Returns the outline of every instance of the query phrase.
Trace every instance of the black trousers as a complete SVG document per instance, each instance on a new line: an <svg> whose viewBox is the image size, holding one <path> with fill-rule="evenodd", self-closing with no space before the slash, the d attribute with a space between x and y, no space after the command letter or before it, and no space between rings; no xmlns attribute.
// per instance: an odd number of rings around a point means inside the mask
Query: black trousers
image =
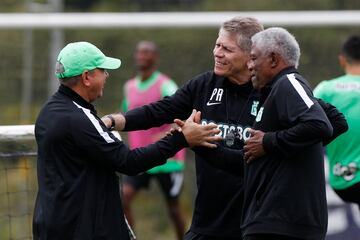
<svg viewBox="0 0 360 240"><path fill-rule="evenodd" d="M356 203L359 207L360 210L360 183L356 183L348 188L340 190L334 190L339 197L344 201L347 202Z"/></svg>
<svg viewBox="0 0 360 240"><path fill-rule="evenodd" d="M289 236L274 234L252 234L244 237L244 240L309 240L307 239L297 238Z"/></svg>

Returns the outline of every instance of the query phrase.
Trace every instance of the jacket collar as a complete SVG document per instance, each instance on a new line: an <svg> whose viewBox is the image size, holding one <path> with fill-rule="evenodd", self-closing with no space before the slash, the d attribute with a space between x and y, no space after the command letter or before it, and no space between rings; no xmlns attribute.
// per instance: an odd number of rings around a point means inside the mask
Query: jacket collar
<svg viewBox="0 0 360 240"><path fill-rule="evenodd" d="M245 83L240 85L241 84L236 84L232 82L227 78L224 78L224 85L227 90L231 92L235 92L241 95L247 95L254 90L253 89L253 88L251 80Z"/></svg>
<svg viewBox="0 0 360 240"><path fill-rule="evenodd" d="M260 90L262 92L260 93L267 92L272 89L273 85L283 76L290 73L298 73L296 68L292 67L287 67L282 70L277 74L273 77L273 79L269 82Z"/></svg>
<svg viewBox="0 0 360 240"><path fill-rule="evenodd" d="M94 112L96 113L96 111L93 105L88 102L78 94L70 88L62 84L59 87L58 92L61 94L65 95L78 104L83 107L89 109Z"/></svg>
<svg viewBox="0 0 360 240"><path fill-rule="evenodd" d="M273 87L278 80L283 76L290 73L298 73L295 67L287 67L282 70L276 75L273 77L274 78L260 90L261 95L260 100L260 106L262 105L270 93Z"/></svg>

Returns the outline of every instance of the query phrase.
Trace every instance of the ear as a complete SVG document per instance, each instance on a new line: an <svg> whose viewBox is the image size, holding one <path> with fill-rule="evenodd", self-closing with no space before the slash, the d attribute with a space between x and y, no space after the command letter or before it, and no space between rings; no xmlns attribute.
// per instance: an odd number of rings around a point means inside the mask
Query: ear
<svg viewBox="0 0 360 240"><path fill-rule="evenodd" d="M81 78L81 80L84 86L88 87L91 85L90 76L91 78L90 74L91 75L89 71L87 70L86 70L82 73Z"/></svg>
<svg viewBox="0 0 360 240"><path fill-rule="evenodd" d="M269 55L270 64L271 68L276 68L279 62L279 58L278 54L277 54L273 52L272 51Z"/></svg>
<svg viewBox="0 0 360 240"><path fill-rule="evenodd" d="M342 69L345 69L347 65L347 61L345 57L346 56L344 56L341 54L339 54L338 57L339 64Z"/></svg>

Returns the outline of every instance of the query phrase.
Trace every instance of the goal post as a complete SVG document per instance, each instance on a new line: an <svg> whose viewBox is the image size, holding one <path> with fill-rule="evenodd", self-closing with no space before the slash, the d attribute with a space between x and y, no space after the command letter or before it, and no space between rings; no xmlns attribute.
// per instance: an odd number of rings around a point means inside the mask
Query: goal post
<svg viewBox="0 0 360 240"><path fill-rule="evenodd" d="M35 125L0 125L0 139L3 140L7 140L26 139L30 139L35 140L34 133L35 129ZM111 132L120 140L121 140L121 136L120 136L119 132L115 131Z"/></svg>
<svg viewBox="0 0 360 240"><path fill-rule="evenodd" d="M156 12L134 13L4 13L0 14L0 28L14 29L17 28L61 28L65 29L84 28L134 28L138 27L142 28L153 27L218 27L224 21L236 16L247 16L256 18L265 25L288 26L351 26L360 24L360 10L354 10L352 11L286 11L232 12Z"/></svg>
<svg viewBox="0 0 360 240"><path fill-rule="evenodd" d="M0 139L4 140L5 139L34 139L34 125L2 125L4 126L0 126Z"/></svg>

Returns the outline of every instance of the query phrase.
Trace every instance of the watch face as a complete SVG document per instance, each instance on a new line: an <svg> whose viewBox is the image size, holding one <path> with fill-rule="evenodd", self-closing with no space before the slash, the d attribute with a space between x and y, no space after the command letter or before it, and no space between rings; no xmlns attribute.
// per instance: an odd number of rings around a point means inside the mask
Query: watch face
<svg viewBox="0 0 360 240"><path fill-rule="evenodd" d="M239 149L241 149L242 148L244 143L243 142L241 138L241 136L239 132L235 130L230 130L225 137L224 141L226 146L230 148Z"/></svg>
<svg viewBox="0 0 360 240"><path fill-rule="evenodd" d="M234 145L235 139L235 134L231 131L226 135L225 140L225 142L226 146L231 147Z"/></svg>

